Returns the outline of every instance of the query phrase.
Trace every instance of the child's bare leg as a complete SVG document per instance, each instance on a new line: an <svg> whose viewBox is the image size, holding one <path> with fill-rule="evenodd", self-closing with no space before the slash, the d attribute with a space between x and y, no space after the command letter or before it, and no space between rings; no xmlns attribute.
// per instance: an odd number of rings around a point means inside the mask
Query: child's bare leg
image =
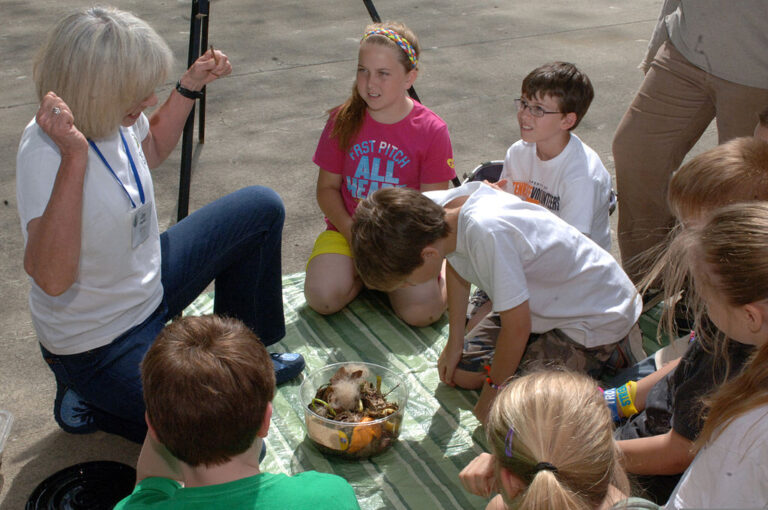
<svg viewBox="0 0 768 510"><path fill-rule="evenodd" d="M339 311L352 301L362 289L363 284L356 272L352 258L348 256L334 253L326 253L315 256L308 264L305 281L304 292L307 303L312 309L321 314L327 315Z"/></svg>
<svg viewBox="0 0 768 510"><path fill-rule="evenodd" d="M486 301L481 307L476 310L474 314L466 324L466 331L472 331L492 310L492 301Z"/></svg>
<svg viewBox="0 0 768 510"><path fill-rule="evenodd" d="M480 389L483 385L486 375L484 372L472 372L458 368L454 371L453 382L459 387L473 390Z"/></svg>
<svg viewBox="0 0 768 510"><path fill-rule="evenodd" d="M445 278L436 278L425 283L398 289L388 293L391 305L398 317L411 326L420 327L427 326L435 322L442 316L446 309Z"/></svg>
<svg viewBox="0 0 768 510"><path fill-rule="evenodd" d="M453 381L457 386L466 389L478 389L482 388L487 376L484 367L491 364L491 360L496 347L496 342L500 329L500 319L498 314L484 313L477 313L474 317L481 316L477 323L466 335L462 360L454 372ZM486 305L491 306L490 301Z"/></svg>

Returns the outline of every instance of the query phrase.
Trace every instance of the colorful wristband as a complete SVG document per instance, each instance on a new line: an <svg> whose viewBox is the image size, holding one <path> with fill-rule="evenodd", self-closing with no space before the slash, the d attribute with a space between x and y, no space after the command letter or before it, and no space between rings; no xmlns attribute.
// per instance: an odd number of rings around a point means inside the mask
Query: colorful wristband
<svg viewBox="0 0 768 510"><path fill-rule="evenodd" d="M486 365L485 364L484 369L487 375L486 377L486 381L491 388L495 390L499 390L503 388L504 387L503 383L502 385L498 385L494 383L490 376L490 372L491 368L490 365Z"/></svg>
<svg viewBox="0 0 768 510"><path fill-rule="evenodd" d="M616 389L614 388L604 390L603 395L605 399L606 405L611 413L612 421L616 422L620 421L621 417L618 410L616 402Z"/></svg>
<svg viewBox="0 0 768 510"><path fill-rule="evenodd" d="M634 401L636 397L637 389L637 383L634 381L630 381L618 388L609 389L604 391L604 397L607 405L611 412L614 421L618 421L623 418L627 418L639 412L635 406Z"/></svg>

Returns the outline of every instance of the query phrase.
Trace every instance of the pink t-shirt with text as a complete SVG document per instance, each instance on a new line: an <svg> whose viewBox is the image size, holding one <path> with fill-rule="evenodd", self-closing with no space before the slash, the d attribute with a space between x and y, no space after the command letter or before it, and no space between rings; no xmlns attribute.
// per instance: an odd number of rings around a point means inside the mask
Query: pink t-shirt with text
<svg viewBox="0 0 768 510"><path fill-rule="evenodd" d="M405 118L394 124L384 124L374 121L367 112L362 126L346 154L341 151L336 140L330 138L334 115L327 122L319 141L313 160L322 170L343 175L341 192L348 214L353 215L358 203L377 189L389 187L407 187L418 190L422 184L430 184L451 180L455 175L453 156L449 134L445 122L433 112L414 100L414 108ZM329 228L336 229L326 218Z"/></svg>

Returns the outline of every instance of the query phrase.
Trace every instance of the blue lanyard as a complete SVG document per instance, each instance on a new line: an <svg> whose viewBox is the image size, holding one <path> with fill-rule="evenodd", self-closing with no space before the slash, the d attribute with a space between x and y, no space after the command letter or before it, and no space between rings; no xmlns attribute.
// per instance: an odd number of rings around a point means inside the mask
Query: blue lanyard
<svg viewBox="0 0 768 510"><path fill-rule="evenodd" d="M119 130L123 145L131 167L134 177L136 181L141 203L145 204L145 196L138 172L130 152L125 138L121 130ZM120 185L123 190L130 201L133 208L136 208L136 205L125 186L109 164L95 143L89 139L88 141L91 146L107 168Z"/></svg>

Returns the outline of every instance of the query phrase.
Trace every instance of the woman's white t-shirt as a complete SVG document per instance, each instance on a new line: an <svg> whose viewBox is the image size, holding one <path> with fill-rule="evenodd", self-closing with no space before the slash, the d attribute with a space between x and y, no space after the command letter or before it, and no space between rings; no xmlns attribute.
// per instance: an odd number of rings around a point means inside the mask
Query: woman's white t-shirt
<svg viewBox="0 0 768 510"><path fill-rule="evenodd" d="M33 323L39 340L46 349L56 354L75 354L105 345L130 328L143 322L160 304L163 294L161 279L161 252L152 179L140 144L149 130L149 121L143 113L132 127L120 127L124 135L140 178L149 208L148 238L134 249L132 243L134 209L124 190L90 146L83 193L81 250L77 279L67 291L56 297L47 294L31 279L29 302ZM43 215L52 191L61 160L58 148L33 119L27 126L22 136L17 157L17 202L25 244L28 222ZM120 135L117 131L113 136L95 142L137 206L141 205L137 184L123 146Z"/></svg>

